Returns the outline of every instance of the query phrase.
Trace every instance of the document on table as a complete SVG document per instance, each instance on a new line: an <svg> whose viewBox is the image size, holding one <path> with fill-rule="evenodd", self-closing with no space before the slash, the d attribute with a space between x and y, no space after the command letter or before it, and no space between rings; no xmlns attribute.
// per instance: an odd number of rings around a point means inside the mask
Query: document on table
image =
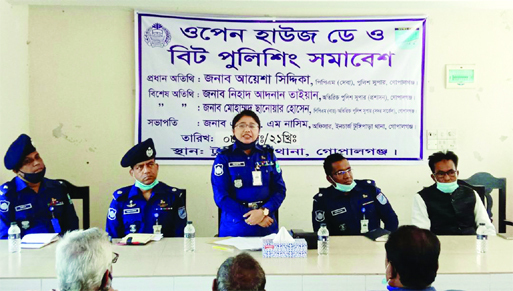
<svg viewBox="0 0 513 291"><path fill-rule="evenodd" d="M220 240L213 242L214 244L223 245L233 246L240 250L261 250L262 248L262 238L260 237L232 237L234 238L229 238L224 240Z"/></svg>
<svg viewBox="0 0 513 291"><path fill-rule="evenodd" d="M54 241L58 240L58 233L41 233L37 234L28 234L23 237L21 241L21 248L24 249L38 249L43 247L53 242Z"/></svg>

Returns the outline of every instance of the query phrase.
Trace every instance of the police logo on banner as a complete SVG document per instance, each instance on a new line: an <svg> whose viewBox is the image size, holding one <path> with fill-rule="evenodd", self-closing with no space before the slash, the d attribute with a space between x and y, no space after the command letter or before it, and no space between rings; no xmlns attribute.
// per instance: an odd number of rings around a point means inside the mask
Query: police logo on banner
<svg viewBox="0 0 513 291"><path fill-rule="evenodd" d="M325 220L325 212L321 210L317 210L316 212L315 210L315 219L317 222L321 222Z"/></svg>
<svg viewBox="0 0 513 291"><path fill-rule="evenodd" d="M178 214L181 219L185 219L187 214L186 211L185 206L183 206L178 209Z"/></svg>
<svg viewBox="0 0 513 291"><path fill-rule="evenodd" d="M387 199L383 193L379 193L376 197L376 198L380 203L380 204L384 205L388 202Z"/></svg>
<svg viewBox="0 0 513 291"><path fill-rule="evenodd" d="M214 167L214 174L217 176L222 176L224 174L223 165L221 164L216 164Z"/></svg>
<svg viewBox="0 0 513 291"><path fill-rule="evenodd" d="M115 220L116 218L116 216L117 210L112 208L109 208L108 217L109 220Z"/></svg>
<svg viewBox="0 0 513 291"><path fill-rule="evenodd" d="M3 200L1 201L0 202L0 212L8 212L9 208L9 206L10 202L8 201Z"/></svg>
<svg viewBox="0 0 513 291"><path fill-rule="evenodd" d="M156 23L146 30L144 37L145 42L150 46L153 47L160 47L160 48L164 47L170 43L171 39L171 35L168 29L167 29L160 24Z"/></svg>

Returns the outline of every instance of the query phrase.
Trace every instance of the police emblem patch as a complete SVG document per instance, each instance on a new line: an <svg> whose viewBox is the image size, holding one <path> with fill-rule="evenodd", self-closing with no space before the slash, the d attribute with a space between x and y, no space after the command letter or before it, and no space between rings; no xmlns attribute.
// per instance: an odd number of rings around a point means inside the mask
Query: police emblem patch
<svg viewBox="0 0 513 291"><path fill-rule="evenodd" d="M126 206L129 207L133 207L137 205L134 203L133 204L133 200L130 200L128 205Z"/></svg>
<svg viewBox="0 0 513 291"><path fill-rule="evenodd" d="M8 212L10 203L11 202L3 200L1 201L0 202L0 212Z"/></svg>
<svg viewBox="0 0 513 291"><path fill-rule="evenodd" d="M130 227L130 231L131 233L135 233L137 231L136 226L135 224L131 224Z"/></svg>
<svg viewBox="0 0 513 291"><path fill-rule="evenodd" d="M147 157L151 157L153 154L153 149L150 147L149 146L146 152Z"/></svg>
<svg viewBox="0 0 513 291"><path fill-rule="evenodd" d="M155 23L149 28L145 31L144 39L147 44L148 45L152 47L159 47L161 48L167 45L168 45L171 40L171 35L168 29L167 29L160 24L159 23Z"/></svg>
<svg viewBox="0 0 513 291"><path fill-rule="evenodd" d="M339 228L341 231L345 231L346 229L346 228L345 224L341 224L340 226L339 224Z"/></svg>
<svg viewBox="0 0 513 291"><path fill-rule="evenodd" d="M186 211L185 206L183 206L178 209L178 214L181 219L185 219L187 214Z"/></svg>
<svg viewBox="0 0 513 291"><path fill-rule="evenodd" d="M109 208L108 217L109 220L115 220L116 218L116 216L117 210L112 208Z"/></svg>
<svg viewBox="0 0 513 291"><path fill-rule="evenodd" d="M244 185L243 184L241 179L238 179L234 180L234 185L236 188L240 188Z"/></svg>
<svg viewBox="0 0 513 291"><path fill-rule="evenodd" d="M163 200L161 200L159 206L159 207L163 208L168 206L168 204Z"/></svg>
<svg viewBox="0 0 513 291"><path fill-rule="evenodd" d="M387 199L383 193L379 193L376 197L376 198L380 203L380 204L384 205L388 202Z"/></svg>
<svg viewBox="0 0 513 291"><path fill-rule="evenodd" d="M317 222L321 222L325 220L325 212L321 210L317 210L316 212L315 210L315 219Z"/></svg>
<svg viewBox="0 0 513 291"><path fill-rule="evenodd" d="M28 229L30 226L30 222L28 221L22 221L22 228L24 229Z"/></svg>
<svg viewBox="0 0 513 291"><path fill-rule="evenodd" d="M214 174L217 176L222 176L224 174L223 165L224 164L216 164L214 167Z"/></svg>

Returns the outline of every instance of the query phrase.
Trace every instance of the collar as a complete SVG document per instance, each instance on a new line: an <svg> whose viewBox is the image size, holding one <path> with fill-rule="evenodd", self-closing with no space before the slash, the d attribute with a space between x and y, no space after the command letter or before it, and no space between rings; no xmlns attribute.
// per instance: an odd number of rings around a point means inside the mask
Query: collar
<svg viewBox="0 0 513 291"><path fill-rule="evenodd" d="M20 177L16 175L15 180L16 189L19 191L21 191L28 187L27 183L20 178Z"/></svg>
<svg viewBox="0 0 513 291"><path fill-rule="evenodd" d="M128 198L133 199L134 197L138 195L142 197L142 191L134 185L132 185L130 190L128 194ZM150 199L154 197L154 195L160 193L160 186L162 183L163 182L159 182L152 190L152 192L150 198Z"/></svg>
<svg viewBox="0 0 513 291"><path fill-rule="evenodd" d="M264 152L264 148L257 142L255 144L254 150L255 149L261 152ZM236 144L237 143L233 143L233 145L232 152L239 149L237 147Z"/></svg>

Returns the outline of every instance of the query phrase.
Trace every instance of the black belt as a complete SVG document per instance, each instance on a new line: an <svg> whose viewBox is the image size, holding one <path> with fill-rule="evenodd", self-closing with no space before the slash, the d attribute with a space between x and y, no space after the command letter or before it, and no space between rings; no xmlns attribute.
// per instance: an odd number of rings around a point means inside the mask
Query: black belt
<svg viewBox="0 0 513 291"><path fill-rule="evenodd" d="M249 208L254 209L258 209L266 202L262 201L257 201L253 202L241 202L241 204Z"/></svg>

